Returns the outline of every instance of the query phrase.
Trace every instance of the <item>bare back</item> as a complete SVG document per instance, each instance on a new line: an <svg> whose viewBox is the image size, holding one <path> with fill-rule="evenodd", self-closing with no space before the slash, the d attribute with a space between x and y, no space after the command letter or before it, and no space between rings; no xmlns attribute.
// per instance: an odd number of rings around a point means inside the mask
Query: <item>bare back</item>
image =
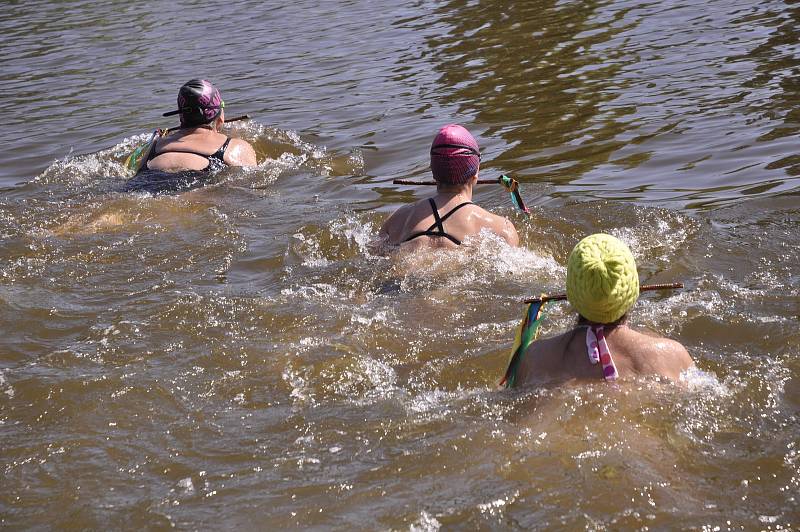
<svg viewBox="0 0 800 532"><path fill-rule="evenodd" d="M160 170L169 172L187 170L203 170L207 168L209 163L209 157L223 150L219 155L222 161L229 166L251 166L256 164L255 153L251 145L244 140L231 138L229 144L225 146L228 137L222 133L202 128L188 130L179 130L162 139L158 139L147 163L147 168L154 170Z"/></svg>
<svg viewBox="0 0 800 532"><path fill-rule="evenodd" d="M382 226L380 236L391 245L402 245L406 247L428 246L433 247L457 247L466 238L477 235L481 230L486 229L500 236L512 246L518 246L519 240L517 233L510 221L505 218L493 214L470 202L465 198L458 195L448 198L436 197L432 199L437 210L434 211L429 199L422 200L398 209ZM437 214L441 222L441 227L446 235L438 235Z"/></svg>
<svg viewBox="0 0 800 532"><path fill-rule="evenodd" d="M563 382L571 380L603 380L603 372L600 364L592 365L588 357L586 343L586 326L579 326L572 330L557 336L536 341L528 348L517 373L516 386L536 382ZM679 342L665 338L646 335L623 325L607 329L605 337L620 378L650 375L658 375L677 381L681 373L695 364L686 350Z"/></svg>

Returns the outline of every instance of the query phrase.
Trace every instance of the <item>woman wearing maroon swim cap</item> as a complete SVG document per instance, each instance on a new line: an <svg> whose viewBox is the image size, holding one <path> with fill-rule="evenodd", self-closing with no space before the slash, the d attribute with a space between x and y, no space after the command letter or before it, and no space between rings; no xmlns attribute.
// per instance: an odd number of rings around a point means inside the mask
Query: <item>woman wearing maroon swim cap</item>
<svg viewBox="0 0 800 532"><path fill-rule="evenodd" d="M519 246L518 235L513 225L508 219L493 214L472 203L473 189L478 179L480 156L478 144L470 133L460 125L451 124L440 129L431 146L431 169L437 185L437 192L435 196L402 207L390 216L382 226L378 236L382 242L390 245L408 247L453 247L461 245L464 239L476 235L485 229L500 236L511 246Z"/></svg>
<svg viewBox="0 0 800 532"><path fill-rule="evenodd" d="M217 88L206 80L194 79L181 86L177 99L178 109L163 114L163 116L180 115L180 127L171 129L168 134L155 140L135 177L125 185L125 190L155 192L183 190L204 184L203 172L222 169L226 166L256 166L256 157L254 149L247 141L229 137L220 132L225 120L224 103Z"/></svg>

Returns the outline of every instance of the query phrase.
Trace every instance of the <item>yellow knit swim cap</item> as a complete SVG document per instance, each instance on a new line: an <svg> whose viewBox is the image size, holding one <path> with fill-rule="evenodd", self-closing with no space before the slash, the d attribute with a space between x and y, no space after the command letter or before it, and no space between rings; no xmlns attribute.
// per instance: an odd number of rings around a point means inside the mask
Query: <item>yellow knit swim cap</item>
<svg viewBox="0 0 800 532"><path fill-rule="evenodd" d="M639 295L639 282L637 268L632 254L628 247L618 239L610 235L600 233L587 236L575 246L569 256L567 272L567 298L583 317L595 323L612 323L619 319L633 306Z"/></svg>

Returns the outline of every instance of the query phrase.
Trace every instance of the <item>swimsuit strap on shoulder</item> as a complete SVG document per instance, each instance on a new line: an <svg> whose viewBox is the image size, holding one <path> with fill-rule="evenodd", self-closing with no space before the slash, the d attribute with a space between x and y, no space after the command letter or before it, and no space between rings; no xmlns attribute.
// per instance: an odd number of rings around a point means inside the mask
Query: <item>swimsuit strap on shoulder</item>
<svg viewBox="0 0 800 532"><path fill-rule="evenodd" d="M429 198L429 202L432 210L435 221L433 225L427 230L431 232L434 228L438 229L439 233L445 234L443 224L443 220L440 216L434 200L431 198Z"/></svg>
<svg viewBox="0 0 800 532"><path fill-rule="evenodd" d="M223 162L225 152L231 140L231 137L227 137L225 141L221 147L207 158L212 159L216 159Z"/></svg>
<svg viewBox="0 0 800 532"><path fill-rule="evenodd" d="M452 209L440 219L442 223L443 222L445 221L458 210L468 205L472 205L474 204L470 201L465 201L458 205ZM438 218L438 213L436 213L436 214Z"/></svg>
<svg viewBox="0 0 800 532"><path fill-rule="evenodd" d="M604 380L609 381L618 379L618 372L612 357L604 334L604 330L602 326L587 326L586 340L587 352L591 364L601 363L603 372Z"/></svg>

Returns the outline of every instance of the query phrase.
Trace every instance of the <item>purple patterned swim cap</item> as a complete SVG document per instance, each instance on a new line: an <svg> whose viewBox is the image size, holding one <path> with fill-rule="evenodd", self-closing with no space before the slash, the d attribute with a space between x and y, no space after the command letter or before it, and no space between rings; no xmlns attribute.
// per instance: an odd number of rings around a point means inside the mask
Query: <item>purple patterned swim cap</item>
<svg viewBox="0 0 800 532"><path fill-rule="evenodd" d="M431 156L431 168L434 179L438 182L444 184L465 184L478 172L480 160L479 146L474 138L463 126L451 124L440 129L432 144L430 152Z"/></svg>
<svg viewBox="0 0 800 532"><path fill-rule="evenodd" d="M180 89L177 99L178 109L170 112L164 113L163 116L180 115L181 126L190 127L208 124L220 115L223 105L220 93L208 80L194 79L184 84Z"/></svg>

